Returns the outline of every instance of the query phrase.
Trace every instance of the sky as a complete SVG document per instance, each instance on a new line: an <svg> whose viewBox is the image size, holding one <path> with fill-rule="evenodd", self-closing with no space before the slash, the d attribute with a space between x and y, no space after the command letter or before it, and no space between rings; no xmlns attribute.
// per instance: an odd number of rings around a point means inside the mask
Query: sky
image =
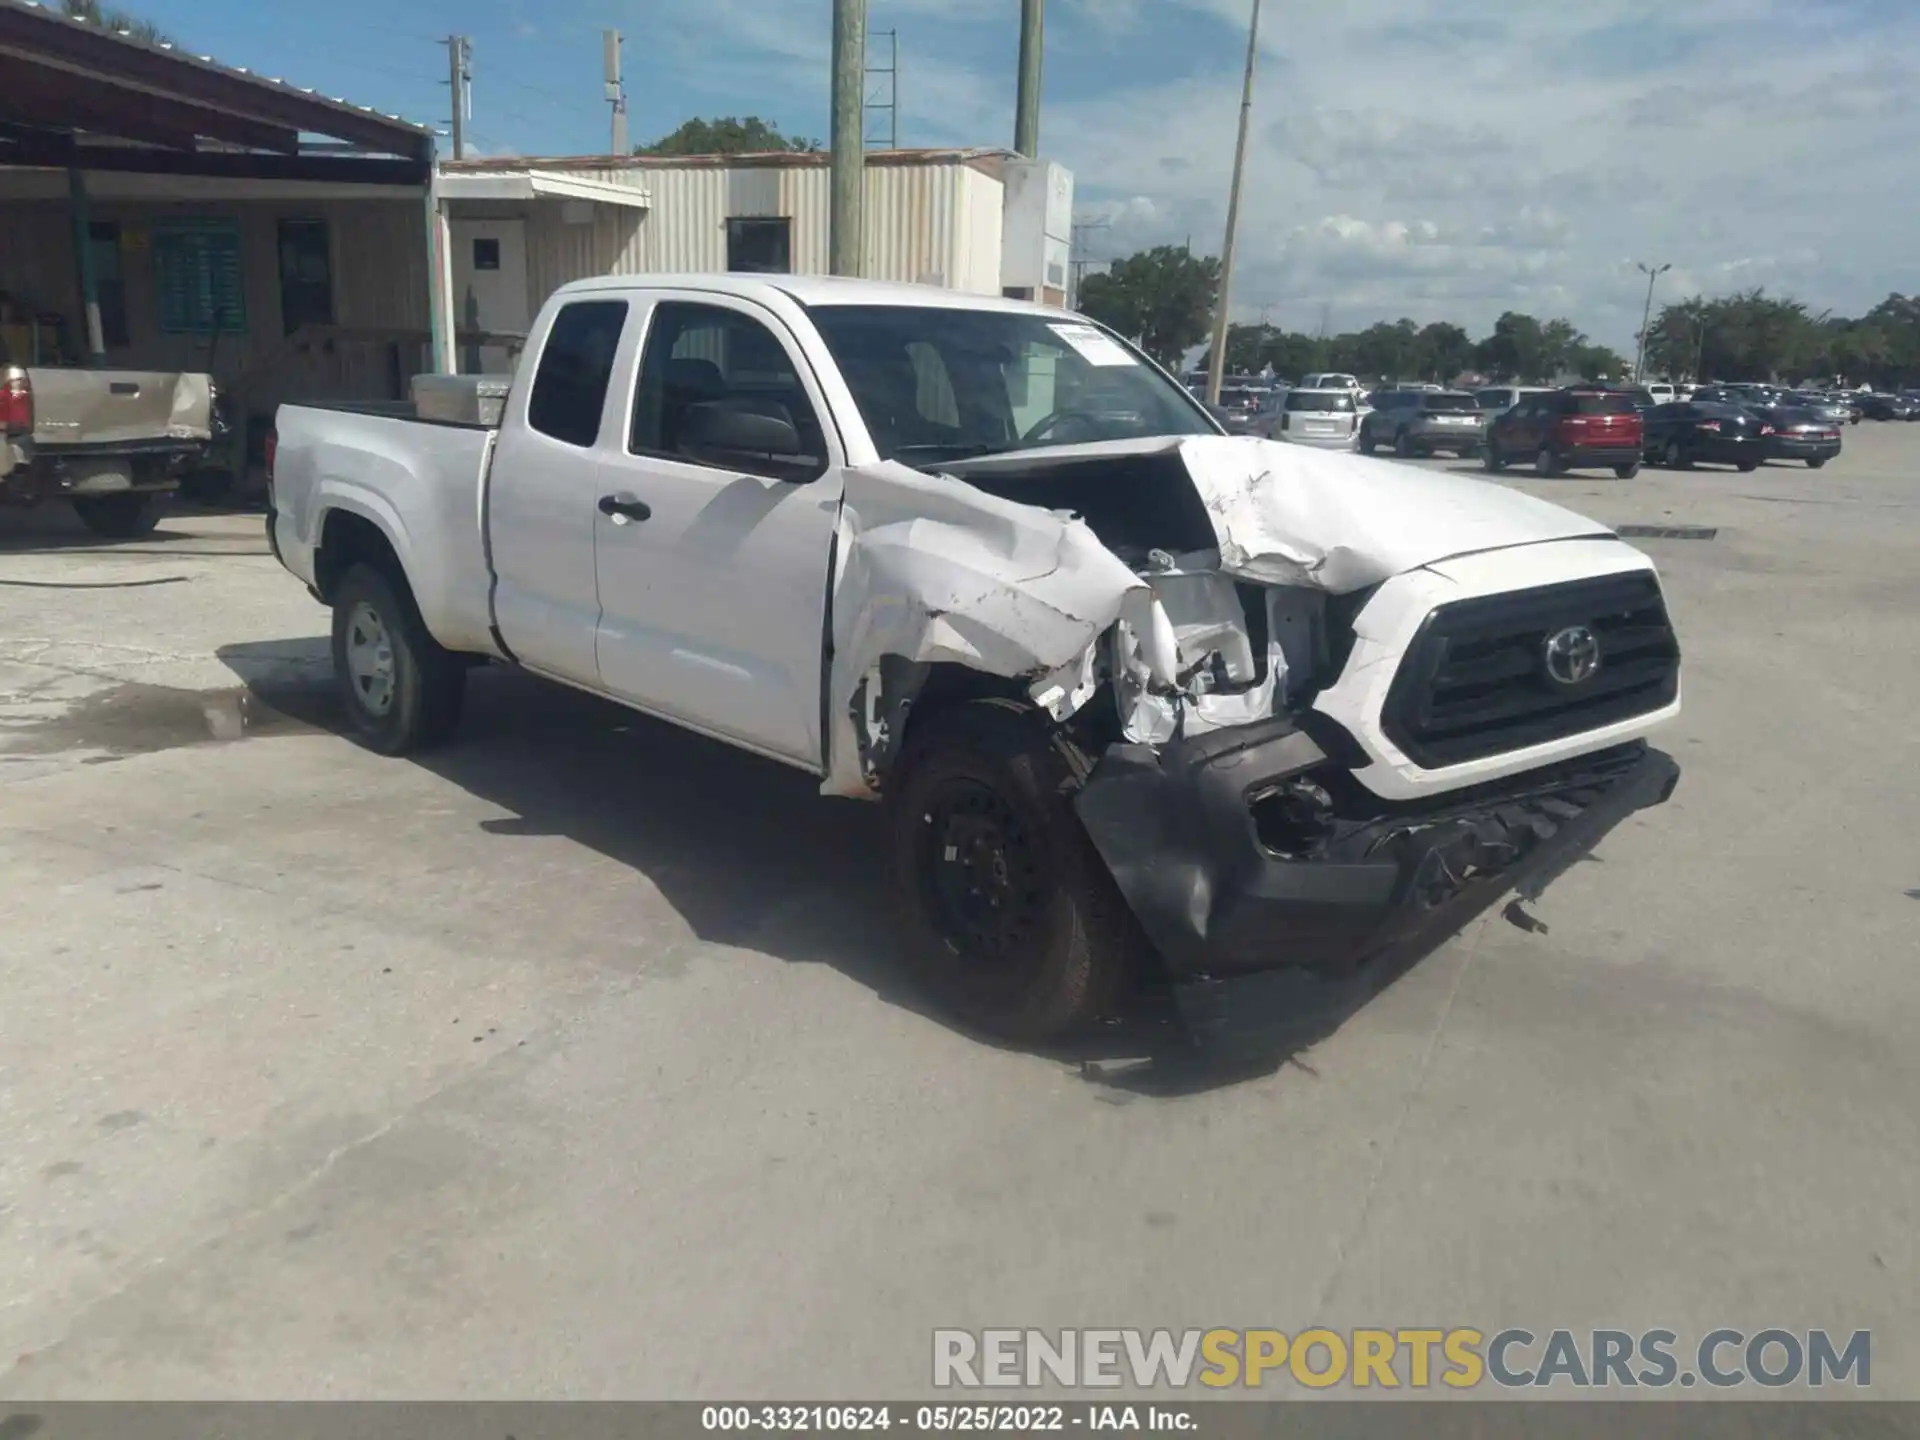
<svg viewBox="0 0 1920 1440"><path fill-rule="evenodd" d="M1920 292L1920 0L1265 0L1233 293L1235 318L1340 332L1384 319L1453 320L1480 336L1504 309L1568 318L1597 341L1631 352L1647 287L1635 263L1666 264L1654 301L1762 286L1836 313L1859 314L1893 291ZM123 0L195 51L422 122L445 124L448 32L473 38L473 143L485 154L604 153L610 126L601 88L601 29L622 30L632 138L651 139L691 116L758 114L791 133L824 138L828 130L830 0L330 0L325 6L240 0ZM1041 151L1075 173L1080 255L1103 260L1164 242L1220 251L1251 0L1049 0ZM869 30L899 35L898 134L904 146L1010 146L1020 0L870 0Z"/></svg>

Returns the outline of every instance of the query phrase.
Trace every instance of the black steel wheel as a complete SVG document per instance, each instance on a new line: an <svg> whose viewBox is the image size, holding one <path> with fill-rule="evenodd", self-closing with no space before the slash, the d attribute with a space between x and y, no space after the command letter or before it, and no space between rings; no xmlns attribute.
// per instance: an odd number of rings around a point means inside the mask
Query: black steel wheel
<svg viewBox="0 0 1920 1440"><path fill-rule="evenodd" d="M1111 1013L1144 956L1144 939L1073 808L1074 770L1042 716L1013 702L988 700L962 704L916 716L889 788L890 892L903 954L916 979L956 1018L982 1031L1024 1044L1056 1039Z"/></svg>

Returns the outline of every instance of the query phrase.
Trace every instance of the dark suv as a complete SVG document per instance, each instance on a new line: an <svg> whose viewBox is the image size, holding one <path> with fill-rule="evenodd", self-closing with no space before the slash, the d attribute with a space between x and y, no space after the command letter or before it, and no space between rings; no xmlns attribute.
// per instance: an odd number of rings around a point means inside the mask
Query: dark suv
<svg viewBox="0 0 1920 1440"><path fill-rule="evenodd" d="M1571 387L1528 397L1492 419L1487 428L1482 460L1487 471L1496 472L1517 461L1531 460L1537 474L1550 477L1577 468L1610 467L1620 479L1636 476L1643 458L1644 421L1630 390L1595 387Z"/></svg>

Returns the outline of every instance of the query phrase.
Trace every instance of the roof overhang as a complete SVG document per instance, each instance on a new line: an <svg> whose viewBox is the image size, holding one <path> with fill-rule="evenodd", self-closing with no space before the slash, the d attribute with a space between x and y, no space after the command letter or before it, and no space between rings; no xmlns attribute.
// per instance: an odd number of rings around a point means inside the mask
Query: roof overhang
<svg viewBox="0 0 1920 1440"><path fill-rule="evenodd" d="M535 169L512 171L465 172L442 169L435 179L435 189L440 199L454 201L528 202L541 199L579 200L643 210L650 206L650 196L644 188Z"/></svg>
<svg viewBox="0 0 1920 1440"><path fill-rule="evenodd" d="M433 158L433 134L421 126L242 70L60 15L51 5L0 0L0 166L51 166L140 173L345 180L350 169L370 183L418 183L425 179ZM324 137L335 143L327 155L315 155L302 136Z"/></svg>

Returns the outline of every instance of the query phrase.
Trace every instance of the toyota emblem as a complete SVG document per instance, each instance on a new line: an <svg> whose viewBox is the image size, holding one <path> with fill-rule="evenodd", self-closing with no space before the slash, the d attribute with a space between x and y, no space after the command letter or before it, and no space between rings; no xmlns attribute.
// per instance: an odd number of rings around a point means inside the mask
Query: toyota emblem
<svg viewBox="0 0 1920 1440"><path fill-rule="evenodd" d="M1589 680L1601 667L1601 650L1597 636L1587 626L1572 626L1557 631L1546 640L1544 648L1545 669L1550 679L1556 684L1567 687L1577 686Z"/></svg>

